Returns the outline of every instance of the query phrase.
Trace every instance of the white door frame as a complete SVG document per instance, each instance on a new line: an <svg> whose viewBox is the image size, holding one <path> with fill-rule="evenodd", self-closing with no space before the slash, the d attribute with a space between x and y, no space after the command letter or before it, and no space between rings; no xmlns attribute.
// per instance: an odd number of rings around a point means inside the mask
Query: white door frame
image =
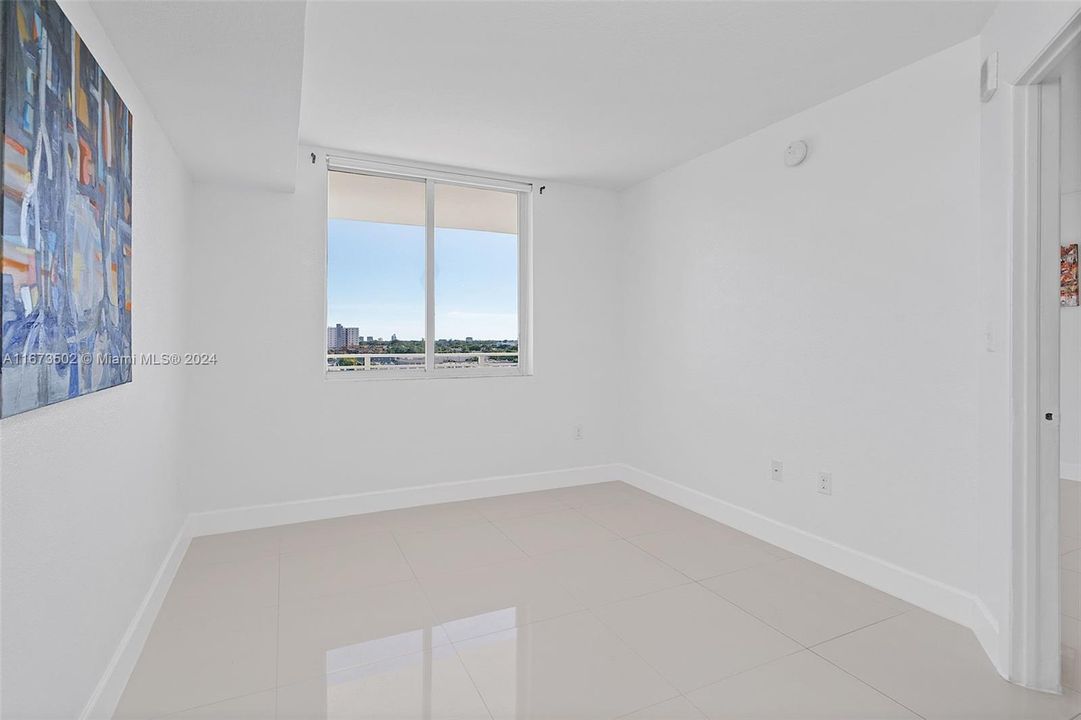
<svg viewBox="0 0 1081 720"><path fill-rule="evenodd" d="M1013 297L1013 385L1012 392L1014 497L1013 578L1010 631L1010 680L1026 686L1053 692L1060 691L1059 522L1059 408L1059 302L1058 298L1059 196L1059 96L1057 84L1048 83L1060 61L1075 48L1081 35L1081 15L1076 15L1022 75L1015 86L1014 207L1012 289Z"/></svg>

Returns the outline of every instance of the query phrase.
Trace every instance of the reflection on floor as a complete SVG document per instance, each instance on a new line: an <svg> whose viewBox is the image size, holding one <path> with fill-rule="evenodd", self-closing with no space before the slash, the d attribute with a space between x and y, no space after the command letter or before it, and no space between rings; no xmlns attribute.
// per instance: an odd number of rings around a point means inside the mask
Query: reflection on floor
<svg viewBox="0 0 1081 720"><path fill-rule="evenodd" d="M289 719L629 718L667 720L690 718L981 718L1071 718L1081 712L1081 695L1057 696L1027 691L1000 680L968 630L713 521L617 482L364 515L197 539L192 543L121 701L116 718Z"/></svg>

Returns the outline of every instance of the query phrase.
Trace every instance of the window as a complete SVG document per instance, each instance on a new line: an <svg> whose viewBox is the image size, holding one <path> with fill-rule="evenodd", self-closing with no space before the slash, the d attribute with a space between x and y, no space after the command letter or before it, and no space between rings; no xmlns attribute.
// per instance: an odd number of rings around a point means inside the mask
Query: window
<svg viewBox="0 0 1081 720"><path fill-rule="evenodd" d="M447 173L425 173L377 163L361 165L328 158L327 281L327 322L326 363L328 374L375 377L449 377L528 374L529 370L528 329L529 276L527 267L531 190L529 185Z"/></svg>

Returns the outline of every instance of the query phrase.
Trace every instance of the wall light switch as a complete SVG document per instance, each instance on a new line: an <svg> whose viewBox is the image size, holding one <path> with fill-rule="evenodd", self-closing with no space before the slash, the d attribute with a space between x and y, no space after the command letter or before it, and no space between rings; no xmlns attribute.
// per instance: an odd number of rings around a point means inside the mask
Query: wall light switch
<svg viewBox="0 0 1081 720"><path fill-rule="evenodd" d="M783 463L778 460L771 460L770 475L773 480L779 482L783 482Z"/></svg>
<svg viewBox="0 0 1081 720"><path fill-rule="evenodd" d="M825 472L820 472L818 475L818 480L817 491L822 494L828 495L832 495L832 477L831 473Z"/></svg>

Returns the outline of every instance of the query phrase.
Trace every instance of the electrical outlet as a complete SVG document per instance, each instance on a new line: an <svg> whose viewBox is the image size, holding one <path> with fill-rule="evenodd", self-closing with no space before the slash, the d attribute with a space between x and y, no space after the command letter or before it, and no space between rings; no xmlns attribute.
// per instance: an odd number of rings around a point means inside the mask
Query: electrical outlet
<svg viewBox="0 0 1081 720"><path fill-rule="evenodd" d="M573 434L574 440L578 441L583 440L584 434L583 425L579 424L574 426L574 432Z"/></svg>
<svg viewBox="0 0 1081 720"><path fill-rule="evenodd" d="M771 460L770 471L770 475L773 480L777 482L783 482L783 463L779 460Z"/></svg>
<svg viewBox="0 0 1081 720"><path fill-rule="evenodd" d="M820 472L818 475L818 480L817 491L822 494L828 495L832 495L832 474L828 472Z"/></svg>

